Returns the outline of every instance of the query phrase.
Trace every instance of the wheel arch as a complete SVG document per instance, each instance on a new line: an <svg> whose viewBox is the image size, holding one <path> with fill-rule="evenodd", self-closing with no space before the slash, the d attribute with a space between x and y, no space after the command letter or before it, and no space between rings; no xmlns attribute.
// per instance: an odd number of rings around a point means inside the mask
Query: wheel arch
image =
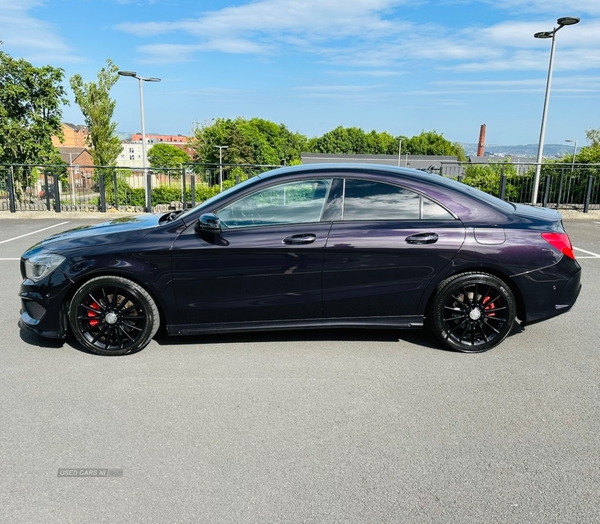
<svg viewBox="0 0 600 524"><path fill-rule="evenodd" d="M159 330L163 329L166 325L166 319L164 311L164 306L159 294L150 286L141 279L135 277L128 273L113 270L108 268L103 269L92 273L87 273L80 278L72 280L73 284L64 298L61 310L61 314L66 315L66 325L69 326L68 317L68 311L73 297L78 290L85 284L91 280L98 277L117 277L124 278L133 282L141 287L150 295L157 307L159 314Z"/></svg>
<svg viewBox="0 0 600 524"><path fill-rule="evenodd" d="M521 321L526 321L526 309L522 292L515 282L505 272L493 267L471 266L462 266L459 268L455 268L454 271L444 274L443 278L437 280L428 287L426 291L425 298L421 303L423 308L422 311L426 320L428 319L436 292L440 285L449 278L465 273L474 272L489 274L502 280L508 286L512 293L516 302L517 316Z"/></svg>

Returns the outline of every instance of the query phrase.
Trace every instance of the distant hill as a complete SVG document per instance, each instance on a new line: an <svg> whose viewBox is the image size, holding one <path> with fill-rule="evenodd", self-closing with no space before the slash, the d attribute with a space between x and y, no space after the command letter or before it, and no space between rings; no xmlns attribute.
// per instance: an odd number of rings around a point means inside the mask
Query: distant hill
<svg viewBox="0 0 600 524"><path fill-rule="evenodd" d="M537 154L538 144L514 145L497 145L491 144L485 146L485 156L493 156L517 158L536 158ZM545 144L544 149L544 158L559 158L568 153L573 153L573 147L568 144ZM473 156L477 154L477 143L461 143L468 157Z"/></svg>

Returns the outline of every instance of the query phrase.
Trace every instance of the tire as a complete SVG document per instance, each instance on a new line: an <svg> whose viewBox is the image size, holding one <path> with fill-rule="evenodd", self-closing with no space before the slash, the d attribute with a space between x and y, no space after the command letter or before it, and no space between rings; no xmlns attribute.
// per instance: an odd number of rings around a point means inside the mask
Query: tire
<svg viewBox="0 0 600 524"><path fill-rule="evenodd" d="M71 330L77 339L87 351L100 355L124 355L134 353L143 349L155 335L160 325L160 320L157 306L148 292L139 285L123 277L111 276L102 276L91 279L80 287L72 298L69 309L69 322Z"/></svg>
<svg viewBox="0 0 600 524"><path fill-rule="evenodd" d="M514 325L516 314L516 303L512 291L502 280L492 275L484 273L470 272L451 277L442 282L435 293L432 303L430 319L430 325L437 338L449 348L463 352L481 352L486 351L500 344L510 333Z"/></svg>

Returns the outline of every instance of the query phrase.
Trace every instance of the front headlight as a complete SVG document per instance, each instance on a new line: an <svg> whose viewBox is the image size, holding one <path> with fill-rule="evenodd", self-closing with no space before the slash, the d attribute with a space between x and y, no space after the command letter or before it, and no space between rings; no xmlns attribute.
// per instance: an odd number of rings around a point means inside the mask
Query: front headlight
<svg viewBox="0 0 600 524"><path fill-rule="evenodd" d="M52 273L66 258L60 255L48 253L49 254L41 254L35 255L30 258L25 260L25 270L27 278L35 282L39 281Z"/></svg>

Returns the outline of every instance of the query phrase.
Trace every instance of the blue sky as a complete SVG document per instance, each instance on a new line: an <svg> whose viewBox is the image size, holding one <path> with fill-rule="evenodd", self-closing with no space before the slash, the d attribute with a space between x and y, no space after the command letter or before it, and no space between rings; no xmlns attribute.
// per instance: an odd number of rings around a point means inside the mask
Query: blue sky
<svg viewBox="0 0 600 524"><path fill-rule="evenodd" d="M585 144L585 129L600 128L600 0L580 0L571 3L557 0L199 0L0 0L0 48L15 57L23 57L38 66L48 64L65 69L65 85L75 72L90 82L109 57L123 70L132 70L143 76L162 78L162 83L144 83L146 132L190 135L194 125L219 117L258 117L285 124L290 130L316 137L340 125L412 136L424 130L435 130L451 141L477 142L480 125L487 124L487 144L525 144L538 142L551 41L532 38L535 32L552 30L560 16L581 17L580 23L557 32L553 80L545 143L561 143L570 138ZM140 131L138 82L122 77L110 93L117 101L114 117L120 132ZM82 125L84 120L69 90L72 104L64 109L63 120Z"/></svg>

